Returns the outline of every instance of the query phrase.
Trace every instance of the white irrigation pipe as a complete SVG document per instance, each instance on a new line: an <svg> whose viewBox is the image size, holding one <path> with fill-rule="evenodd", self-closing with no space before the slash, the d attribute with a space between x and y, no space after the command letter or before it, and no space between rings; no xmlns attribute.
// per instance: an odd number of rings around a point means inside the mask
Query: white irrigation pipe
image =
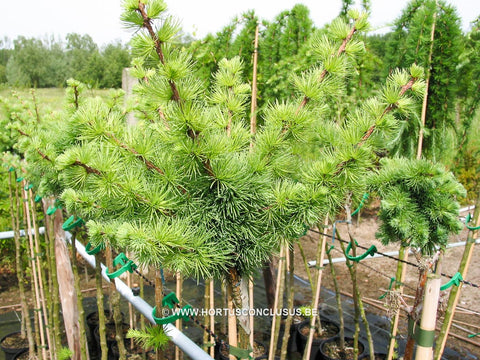
<svg viewBox="0 0 480 360"><path fill-rule="evenodd" d="M212 360L214 359L172 324L163 325L165 333L175 345L179 347L183 352L193 359L200 360ZM122 280L117 277L115 281L116 290L142 314L153 324L155 324L152 314L153 308L143 299L134 295L132 291ZM94 269L96 266L95 257L86 253L85 246L76 239L75 243L77 251ZM0 232L0 239L14 238L14 231L7 231L5 232ZM102 268L102 276L108 283L110 280L106 274L106 268L104 264L100 264ZM71 233L65 232L67 241L71 243ZM44 227L38 229L42 235L45 231ZM25 231L21 230L19 235L23 236L25 235Z"/></svg>
<svg viewBox="0 0 480 360"><path fill-rule="evenodd" d="M380 254L377 253L372 256L367 257L363 260L375 259L376 258L384 257L384 255L389 256L396 256L400 253L397 251L390 251L392 252L387 252ZM447 249L455 247L465 246L466 242L464 241L448 244L447 245L446 247ZM345 262L347 258L343 257L338 257L340 258L336 258L332 259L332 263L338 263ZM308 262L308 266L311 267L315 267L316 265L316 261L314 260ZM324 260L323 265L328 265L329 261L328 260ZM475 244L480 244L480 238L475 241ZM412 254L412 251L410 251L410 254Z"/></svg>

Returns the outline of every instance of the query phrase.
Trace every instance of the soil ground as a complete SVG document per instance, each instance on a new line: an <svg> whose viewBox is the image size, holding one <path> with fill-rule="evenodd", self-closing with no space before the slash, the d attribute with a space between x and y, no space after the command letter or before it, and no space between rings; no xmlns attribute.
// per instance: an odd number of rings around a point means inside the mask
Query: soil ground
<svg viewBox="0 0 480 360"><path fill-rule="evenodd" d="M480 288L464 284L447 346L461 353L466 351L480 358L480 339L474 338L466 338L468 334L480 332ZM383 257L373 259L369 258L361 261L357 267L360 291L369 311L382 316L387 316L385 300L377 299L385 292L389 285L391 277L395 276L397 264L395 260ZM362 212L360 219L356 217L352 226L353 234L360 246L368 247L374 244L381 253L399 250L397 244L385 246L374 237L379 225L376 216L377 208L371 207ZM19 302L18 290L15 273L5 267L0 269L0 314L11 311ZM442 264L442 272L449 275L453 275L457 272L464 246L452 248L446 251ZM405 294L404 298L407 304L412 305L418 279L418 269L410 264L407 268ZM307 260L315 260L319 234L313 231L309 232L299 240L305 251ZM348 269L344 263L335 263L336 276L342 292L346 294L352 294L352 287ZM480 266L477 260L480 255L480 247L476 245L466 280L474 284L480 284ZM82 284L87 296L94 296L94 285L93 271L85 266L82 272L85 279ZM307 274L298 246L295 246L295 274L304 279L308 279ZM322 277L322 286L333 290L334 288L329 266L325 266ZM335 240L332 254L333 258L343 257L339 241ZM465 241L467 236L467 230L463 230L460 234L452 237L450 243ZM347 226L343 223L338 223L337 228L342 239L347 239ZM403 316L400 325L400 334L406 335L406 320ZM407 261L417 264L415 257L411 254ZM442 277L442 285L450 279ZM445 302L448 297L448 290L444 295ZM326 232L332 234L331 226ZM311 273L316 272L315 268L310 268ZM328 244L333 243L329 237ZM437 323L441 325L442 319ZM359 252L365 251L359 248Z"/></svg>
<svg viewBox="0 0 480 360"><path fill-rule="evenodd" d="M460 298L448 340L447 346L461 353L466 351L480 358L480 338L467 338L469 334L480 333L480 288L473 286L463 285ZM377 299L386 292L391 278L395 276L398 262L393 259L385 257L375 258L368 257L357 264L360 292L370 312L386 316L388 305L385 300ZM353 235L359 245L367 248L374 244L381 253L398 251L399 245L395 244L384 246L375 236L379 223L376 215L378 208L369 208L361 215L360 220L356 217L353 221ZM441 272L448 275L456 275L464 250L463 246L448 248L443 259ZM408 264L405 282L404 299L408 305L412 305L418 281L418 269ZM342 262L334 264L338 284L343 294L352 294L352 284L346 263ZM299 239L309 260L315 260L319 235L316 231L309 231L307 235ZM477 244L474 249L472 259L466 280L476 285L480 285L480 265L478 261L480 254L480 248ZM297 245L295 251L295 272L304 279L308 278L302 258ZM322 286L333 290L334 286L329 266L325 266L322 277ZM451 237L448 243L456 243L466 240L468 230L464 229L460 234ZM342 239L348 239L348 232L346 223L337 223L337 229ZM343 257L339 241L335 240L332 254L333 258ZM406 335L407 327L406 317L402 317L400 324L400 334ZM449 289L441 293L442 301L440 307L448 301ZM414 255L409 255L408 261L414 264L418 264ZM442 277L442 285L447 282L450 278ZM443 317L437 321L437 327L442 325ZM326 232L332 234L331 225ZM328 245L332 244L332 239L328 237ZM359 254L364 253L364 249L358 249ZM310 268L310 272L316 272L315 268ZM466 212L460 216L467 216Z"/></svg>

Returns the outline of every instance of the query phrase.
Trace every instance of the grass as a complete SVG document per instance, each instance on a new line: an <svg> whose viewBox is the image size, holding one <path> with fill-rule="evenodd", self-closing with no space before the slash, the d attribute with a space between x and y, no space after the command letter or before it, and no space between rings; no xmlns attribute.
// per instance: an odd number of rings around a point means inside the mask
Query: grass
<svg viewBox="0 0 480 360"><path fill-rule="evenodd" d="M42 88L40 89L35 89L35 95L38 103L41 108L53 111L58 111L62 110L64 104L65 88ZM24 99L32 99L32 89L24 88L4 88L0 90L0 97L7 99L12 99L12 101L17 101L12 94L14 92ZM109 89L87 89L85 95L88 96L99 96L106 99Z"/></svg>

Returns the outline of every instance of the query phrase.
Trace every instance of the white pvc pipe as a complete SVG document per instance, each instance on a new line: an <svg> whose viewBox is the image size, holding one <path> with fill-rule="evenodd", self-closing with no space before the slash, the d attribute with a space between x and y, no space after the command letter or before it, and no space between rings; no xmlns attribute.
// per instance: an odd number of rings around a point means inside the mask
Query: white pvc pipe
<svg viewBox="0 0 480 360"><path fill-rule="evenodd" d="M377 253L372 256L367 257L363 260L375 259L374 258L384 257L384 255L391 256L396 256L400 253L397 251L390 251L392 252L387 252L380 254ZM447 244L446 249L456 247L465 246L466 242L464 241L463 241L455 243ZM340 258L336 258L332 259L332 263L339 263L347 261L345 257L338 257ZM316 265L316 261L314 260L312 261L308 261L308 266L311 267L315 267ZM328 259L324 260L323 265L328 265L329 263ZM475 240L475 244L480 244L480 238ZM412 254L412 251L410 251L409 254Z"/></svg>
<svg viewBox="0 0 480 360"><path fill-rule="evenodd" d="M14 238L14 231L8 231L4 232L0 232L0 239L5 239ZM45 229L44 227L40 227L39 230L39 234L44 234ZM26 235L25 230L20 230L20 236L24 236ZM32 228L31 233L33 235L34 235L34 231Z"/></svg>
<svg viewBox="0 0 480 360"><path fill-rule="evenodd" d="M185 335L181 331L171 324L162 325L166 334L175 345L179 347L182 351L193 359L202 360L214 360L206 352ZM132 291L122 280L117 277L115 281L116 290L142 314L153 324L155 324L152 314L153 308L143 299L134 295ZM76 239L76 248L78 252L92 267L96 267L95 257L86 253L84 245ZM102 268L102 276L106 281L110 282L110 280L106 274L106 268L104 264L100 264ZM71 234L66 231L66 240L71 242Z"/></svg>

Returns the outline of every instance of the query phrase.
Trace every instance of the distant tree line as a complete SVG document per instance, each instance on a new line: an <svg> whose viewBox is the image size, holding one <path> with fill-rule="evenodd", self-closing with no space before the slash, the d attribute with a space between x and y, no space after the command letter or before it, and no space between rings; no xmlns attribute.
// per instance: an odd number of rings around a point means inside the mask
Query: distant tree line
<svg viewBox="0 0 480 360"><path fill-rule="evenodd" d="M40 39L20 36L12 41L7 38L0 40L0 83L7 84L11 86L34 87L64 87L67 79L74 78L95 88L121 88L122 70L130 65L131 58L128 46L119 42L114 42L100 48L89 35L82 35L75 33L70 33L66 37L64 42L53 38Z"/></svg>

